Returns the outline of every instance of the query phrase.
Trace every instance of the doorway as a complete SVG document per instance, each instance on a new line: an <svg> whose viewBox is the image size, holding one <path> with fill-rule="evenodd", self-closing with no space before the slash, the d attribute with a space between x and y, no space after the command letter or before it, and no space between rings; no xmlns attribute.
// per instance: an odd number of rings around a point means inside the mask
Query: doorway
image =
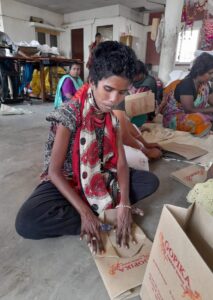
<svg viewBox="0 0 213 300"><path fill-rule="evenodd" d="M79 59L83 62L84 60L84 48L83 44L84 36L84 32L83 28L79 28L81 29L72 29L71 32L71 43L72 59ZM81 74L80 75L83 80L84 78L84 62L82 65L81 72Z"/></svg>

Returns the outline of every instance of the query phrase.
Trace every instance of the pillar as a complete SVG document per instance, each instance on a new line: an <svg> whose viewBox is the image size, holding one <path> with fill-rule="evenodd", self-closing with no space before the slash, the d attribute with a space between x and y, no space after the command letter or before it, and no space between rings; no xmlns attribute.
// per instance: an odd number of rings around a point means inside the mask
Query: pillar
<svg viewBox="0 0 213 300"><path fill-rule="evenodd" d="M159 72L158 75L161 80L165 83L168 82L169 78L169 73L173 70L175 62L176 49L178 37L178 34L180 29L181 19L183 4L184 0L167 0L166 2L165 13L165 22L164 37L162 43L161 53L160 58Z"/></svg>

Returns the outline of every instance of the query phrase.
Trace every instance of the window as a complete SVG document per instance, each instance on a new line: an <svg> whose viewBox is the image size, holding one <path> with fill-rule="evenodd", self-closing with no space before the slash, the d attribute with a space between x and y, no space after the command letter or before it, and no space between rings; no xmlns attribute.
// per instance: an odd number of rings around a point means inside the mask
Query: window
<svg viewBox="0 0 213 300"><path fill-rule="evenodd" d="M41 32L37 32L37 37L38 41L41 45L46 44L46 38L45 33Z"/></svg>
<svg viewBox="0 0 213 300"><path fill-rule="evenodd" d="M56 32L56 31L43 28L36 28L35 31L36 29L37 38L38 42L42 45L46 44L50 46L51 47L57 47L58 45L58 38L59 32Z"/></svg>
<svg viewBox="0 0 213 300"><path fill-rule="evenodd" d="M112 40L113 40L113 25L106 25L104 26L98 26L97 28L97 32L101 33L102 37L103 37L103 41Z"/></svg>
<svg viewBox="0 0 213 300"><path fill-rule="evenodd" d="M57 35L50 34L50 47L57 47Z"/></svg>
<svg viewBox="0 0 213 300"><path fill-rule="evenodd" d="M197 28L193 29L190 29L179 33L177 46L176 51L176 63L182 63L187 64L191 62L194 58L194 54L197 49L199 37L200 30Z"/></svg>

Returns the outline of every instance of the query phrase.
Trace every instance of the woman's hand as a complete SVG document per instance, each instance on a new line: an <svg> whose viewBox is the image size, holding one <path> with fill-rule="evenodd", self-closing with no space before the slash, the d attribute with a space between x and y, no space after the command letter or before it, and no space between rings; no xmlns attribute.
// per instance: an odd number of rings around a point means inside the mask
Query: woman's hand
<svg viewBox="0 0 213 300"><path fill-rule="evenodd" d="M145 147L150 149L151 148L155 148L162 149L162 147L157 143L147 143L146 142Z"/></svg>
<svg viewBox="0 0 213 300"><path fill-rule="evenodd" d="M80 239L82 240L85 234L87 238L87 243L90 248L91 246L92 253L95 254L99 251L102 255L104 252L104 248L103 243L101 238L100 229L101 221L97 218L99 217L95 216L93 212L88 208L88 211L85 213L81 215L81 230Z"/></svg>
<svg viewBox="0 0 213 300"><path fill-rule="evenodd" d="M162 153L160 149L156 148L150 148L146 149L142 149L142 152L151 160L156 160L161 158L163 154Z"/></svg>
<svg viewBox="0 0 213 300"><path fill-rule="evenodd" d="M129 241L131 234L132 216L131 208L123 207L122 206L117 208L117 220L116 237L116 241L120 248L122 246L129 248ZM135 242L134 239L133 242Z"/></svg>

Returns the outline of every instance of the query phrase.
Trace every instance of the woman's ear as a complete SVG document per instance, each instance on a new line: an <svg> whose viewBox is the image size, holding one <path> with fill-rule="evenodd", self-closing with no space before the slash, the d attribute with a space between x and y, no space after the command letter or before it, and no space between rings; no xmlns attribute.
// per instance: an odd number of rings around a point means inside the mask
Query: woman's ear
<svg viewBox="0 0 213 300"><path fill-rule="evenodd" d="M92 89L96 88L95 87L95 85L94 81L89 79L89 83Z"/></svg>

